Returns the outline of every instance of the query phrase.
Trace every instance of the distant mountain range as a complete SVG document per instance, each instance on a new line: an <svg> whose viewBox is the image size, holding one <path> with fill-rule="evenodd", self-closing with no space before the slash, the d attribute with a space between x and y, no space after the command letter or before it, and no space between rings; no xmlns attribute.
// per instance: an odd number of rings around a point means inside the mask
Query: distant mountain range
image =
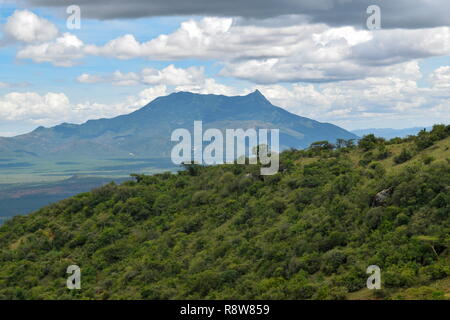
<svg viewBox="0 0 450 320"><path fill-rule="evenodd" d="M170 141L172 131L178 128L192 129L195 120L202 120L204 129L215 128L222 130L240 128L244 129L255 128L280 129L280 149L293 148L306 148L314 141L325 140L333 142L337 139L356 139L356 135L330 123L323 123L295 115L271 104L258 90L248 95L230 97L219 95L204 95L185 92L180 92L157 98L147 105L133 113L108 119L91 120L79 125L66 123L50 128L39 127L31 133L9 138L0 138L0 154L4 157L50 157L67 158L72 156L93 158L132 157L166 158L170 156L170 151L175 143Z"/></svg>
<svg viewBox="0 0 450 320"><path fill-rule="evenodd" d="M397 137L403 138L408 136L409 135L415 135L422 130L425 129L428 131L432 129L432 127L412 127L414 128L396 129L387 128L369 129L365 129L355 130L351 131L351 132L360 137L370 134L387 139L391 139Z"/></svg>

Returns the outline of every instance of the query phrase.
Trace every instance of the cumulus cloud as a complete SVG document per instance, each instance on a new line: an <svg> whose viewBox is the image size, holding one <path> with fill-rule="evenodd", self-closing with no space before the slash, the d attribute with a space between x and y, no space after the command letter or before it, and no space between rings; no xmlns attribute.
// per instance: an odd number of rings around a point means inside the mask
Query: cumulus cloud
<svg viewBox="0 0 450 320"><path fill-rule="evenodd" d="M180 28L173 32L142 43L138 41L131 35L126 35L110 41L102 46L87 45L84 50L86 54L101 55L120 59L143 58L155 60L172 60L191 59L218 60L225 63L221 75L239 78L261 84L267 84L281 82L319 82L349 80L389 75L395 72L404 73L403 64L417 59L450 54L450 28L446 27L420 30L380 30L373 32L347 27L331 28L323 24L309 24L275 27L244 25L235 25L230 18L205 18L199 21L190 20L181 24Z"/></svg>
<svg viewBox="0 0 450 320"><path fill-rule="evenodd" d="M435 56L450 55L450 27L437 28L416 30L406 30L402 29L390 30L378 30L372 33L373 37L371 41L363 42L356 45L352 48L352 58L359 61L369 64L378 65L385 65L398 63L408 60L432 57Z"/></svg>
<svg viewBox="0 0 450 320"><path fill-rule="evenodd" d="M84 57L83 49L84 43L74 35L69 33L65 33L52 42L46 42L41 44L29 45L19 50L17 54L17 58L22 59L30 59L38 63L48 62L56 66L68 67L73 66L77 63L78 60Z"/></svg>
<svg viewBox="0 0 450 320"><path fill-rule="evenodd" d="M365 127L378 127L383 126L400 127L410 127L450 121L450 98L448 87L443 88L448 81L446 80L448 69L444 67L439 68L433 72L431 78L436 80L431 87L419 87L417 81L422 76L417 71L417 62L411 62L409 67L405 66L411 70L416 70L411 78L391 76L367 78L363 80L351 80L318 84L266 85L258 86L262 93L276 105L280 106L293 113L323 121L336 123L350 129Z"/></svg>
<svg viewBox="0 0 450 320"><path fill-rule="evenodd" d="M173 65L170 65L160 70L152 68L145 68L138 72L123 73L120 71L116 71L110 74L102 75L89 74L85 73L76 78L78 82L87 84L102 83L109 83L116 86L155 85L149 90L157 90L162 95L170 91L186 91L203 94L237 95L251 91L244 89L239 89L219 83L214 78L205 78L204 67L198 67L178 68Z"/></svg>
<svg viewBox="0 0 450 320"><path fill-rule="evenodd" d="M448 12L450 12L450 3L446 0L417 0L413 2L407 0L385 1L379 2L371 0L277 0L275 5L273 0L229 0L225 1L195 0L188 1L182 0L129 0L125 2L118 0L101 0L97 1L83 0L78 0L77 4L83 8L83 16L100 19L113 19L164 16L181 16L204 15L234 17L243 17L247 19L265 19L271 17L294 14L301 15L313 23L325 23L332 26L338 26L351 25L359 27L365 26L367 17L366 10L369 5L378 4L382 11L382 28L427 28L441 26L449 26ZM72 0L27 0L28 5L34 6L59 7L64 8L72 4Z"/></svg>
<svg viewBox="0 0 450 320"><path fill-rule="evenodd" d="M205 82L204 68L202 67L176 68L174 65L170 65L161 70L150 68L145 68L136 74L135 72L123 73L117 70L111 74L102 75L81 74L76 80L81 83L110 83L119 86L132 86L140 84L147 85L187 86Z"/></svg>
<svg viewBox="0 0 450 320"><path fill-rule="evenodd" d="M166 96L169 92L166 86L164 85L159 85L153 87L147 88L139 92L137 96L129 96L125 105L129 105L131 108L136 109L146 105L147 104L157 98L162 96Z"/></svg>
<svg viewBox="0 0 450 320"><path fill-rule="evenodd" d="M450 89L450 66L442 66L440 67L430 74L429 79L433 86L440 89Z"/></svg>
<svg viewBox="0 0 450 320"><path fill-rule="evenodd" d="M112 40L102 46L91 45L86 47L86 52L95 55L101 55L120 59L145 58L159 60L173 60L191 58L226 58L233 53L233 44L230 31L233 21L231 18L221 18L207 17L199 21L191 20L181 23L180 28L171 34L167 35L161 35L156 38L146 42L142 43L135 39L134 35L128 34ZM244 38L237 42L246 41Z"/></svg>
<svg viewBox="0 0 450 320"><path fill-rule="evenodd" d="M115 71L115 72L109 75L93 75L85 73L76 78L79 83L91 84L98 83L110 83L116 86L132 86L140 84L140 77L138 74L131 72L125 74L119 71Z"/></svg>
<svg viewBox="0 0 450 320"><path fill-rule="evenodd" d="M16 10L7 20L7 22L4 27L5 34L16 41L27 43L45 42L53 39L58 35L58 30L54 24L47 20L38 16L29 10Z"/></svg>
<svg viewBox="0 0 450 320"><path fill-rule="evenodd" d="M69 99L64 93L48 93L42 96L33 92L18 93L20 92L7 93L3 98L0 99L0 116L4 122L4 120L25 120L29 121L57 119L64 115L70 110Z"/></svg>
<svg viewBox="0 0 450 320"><path fill-rule="evenodd" d="M371 32L363 30L356 30L352 27L332 28L322 24L307 24L292 26L267 26L235 25L232 18L224 18L208 17L200 20L191 20L181 23L180 28L170 34L165 34L146 42L139 42L130 34L114 39L102 46L86 46L86 52L95 55L101 55L120 59L143 58L158 60L198 59L239 60L282 58L300 54L311 62L327 60L335 61L341 58L349 47L368 41L372 38Z"/></svg>
<svg viewBox="0 0 450 320"><path fill-rule="evenodd" d="M400 76L405 74L409 76L411 70L404 68L406 64L417 59L450 54L450 28L445 27L428 30L381 30L374 32L356 30L351 27L344 27L318 31L301 39L300 35L296 44L292 46L287 55L275 57L247 59L238 59L225 62L225 67L222 71L222 75L240 78L262 84L282 82L322 82L361 79L369 77L382 77L393 74Z"/></svg>
<svg viewBox="0 0 450 320"><path fill-rule="evenodd" d="M66 33L53 41L25 46L17 54L18 59L30 59L38 63L48 62L58 66L72 66L87 55L101 56L123 59L145 58L150 60L169 61L190 59L211 60L219 61L224 65L221 75L246 80L260 84L273 84L281 82L322 82L356 80L371 77L383 77L392 74L402 77L408 70L403 69L406 63L419 59L437 56L450 55L450 27L410 30L400 29L369 31L357 29L351 26L341 27L330 27L324 24L277 25L273 26L240 24L231 18L206 17L200 20L189 20L182 23L178 29L169 34L164 34L145 42L140 42L131 34L118 37L102 45L85 44L73 34ZM151 84L164 83L168 85L189 85L190 83L180 84L178 79L186 79L187 74L175 74L184 71L173 69L161 74L156 70L148 69L147 75L130 73L126 74L117 73L109 76L94 76L84 75L78 80L91 83L110 81L117 85ZM188 75L194 75L189 70Z"/></svg>
<svg viewBox="0 0 450 320"><path fill-rule="evenodd" d="M137 108L126 104L133 101L128 101L112 105L95 102L87 102L76 104L72 103L67 95L63 93L48 92L42 95L35 92L12 92L0 97L0 116L2 127L8 124L14 123L21 127L27 126L31 129L36 126L41 125L47 126L56 125L65 122L69 122L80 123L93 118L109 117L121 114ZM130 99L136 101L138 98Z"/></svg>

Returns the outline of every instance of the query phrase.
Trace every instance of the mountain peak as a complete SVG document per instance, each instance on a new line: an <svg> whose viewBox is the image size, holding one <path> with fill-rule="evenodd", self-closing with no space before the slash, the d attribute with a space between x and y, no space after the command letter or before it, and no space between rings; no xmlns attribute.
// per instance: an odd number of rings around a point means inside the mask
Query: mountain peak
<svg viewBox="0 0 450 320"><path fill-rule="evenodd" d="M267 98L257 89L255 91L247 95L247 97L251 97L257 100L265 102L269 102Z"/></svg>
<svg viewBox="0 0 450 320"><path fill-rule="evenodd" d="M257 89L255 91L249 94L249 96L261 97L265 98L263 94Z"/></svg>

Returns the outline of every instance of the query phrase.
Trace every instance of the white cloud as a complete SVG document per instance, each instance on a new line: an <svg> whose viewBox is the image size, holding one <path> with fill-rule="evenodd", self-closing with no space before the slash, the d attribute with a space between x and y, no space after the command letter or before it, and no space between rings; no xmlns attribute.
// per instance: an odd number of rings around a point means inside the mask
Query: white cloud
<svg viewBox="0 0 450 320"><path fill-rule="evenodd" d="M50 92L42 95L34 92L12 92L0 97L0 117L2 126L8 124L19 123L23 126L29 125L30 129L38 125L50 126L59 124L64 122L81 123L91 119L108 118L132 112L142 107L158 97L167 95L170 92L165 85L161 85L144 89L136 95L130 96L122 101L113 104L89 101L78 103L73 103L66 94Z"/></svg>
<svg viewBox="0 0 450 320"><path fill-rule="evenodd" d="M280 82L316 82L361 79L368 77L383 77L399 72L404 73L402 64L424 58L450 54L450 27L410 30L398 29L373 31L359 30L353 27L332 27L322 24L305 24L284 26L242 25L234 24L232 18L205 18L198 21L190 20L181 24L180 28L170 34L160 36L147 42L140 42L130 34L112 40L102 46L87 45L85 49L86 54L100 55L122 59L143 58L156 60L205 59L222 61L225 65L221 75L248 80L260 84L272 84Z"/></svg>
<svg viewBox="0 0 450 320"><path fill-rule="evenodd" d="M2 127L13 124L22 128L27 127L31 130L38 125L51 126L65 122L80 123L90 119L106 117L110 117L133 111L138 107L129 106L125 101L117 104L106 104L88 101L83 103L76 104L72 103L66 94L50 92L42 95L34 92L13 92L0 97L0 122ZM136 97L133 101L137 101Z"/></svg>
<svg viewBox="0 0 450 320"><path fill-rule="evenodd" d="M110 83L116 86L134 86L140 84L140 77L138 74L131 72L125 74L119 71L115 71L114 73L107 75L103 76L99 75L93 75L85 73L76 78L79 83L91 84L98 83Z"/></svg>
<svg viewBox="0 0 450 320"><path fill-rule="evenodd" d="M67 67L75 65L76 61L84 57L83 49L84 43L74 35L69 33L65 33L53 42L48 42L40 44L26 46L17 53L17 58L22 59L30 59L39 63L48 62L58 66Z"/></svg>
<svg viewBox="0 0 450 320"><path fill-rule="evenodd" d="M86 52L94 55L100 55L122 59L130 59L140 57L151 59L164 60L170 60L190 58L199 58L216 57L220 53L216 47L221 40L226 42L221 44L222 49L226 49L231 43L226 41L229 35L229 31L232 25L233 19L229 18L216 18L208 17L199 21L191 20L182 23L179 29L173 33L168 35L161 35L147 42L141 43L135 39L134 35L128 34L112 40L107 43L103 46L90 45L86 47Z"/></svg>
<svg viewBox="0 0 450 320"><path fill-rule="evenodd" d="M160 70L149 68L145 68L139 72L135 72L123 73L118 71L105 75L93 75L85 73L81 75L77 78L77 82L90 84L99 83L110 83L117 86L152 85L156 88L166 88L160 92L175 91L187 91L196 93L207 94L237 95L249 92L249 90L244 90L221 84L214 79L205 77L204 71L204 67L198 67L178 68L173 65L170 65Z"/></svg>
<svg viewBox="0 0 450 320"><path fill-rule="evenodd" d="M187 91L195 93L204 94L209 94L226 95L230 96L239 95L250 93L250 90L246 89L240 89L218 83L215 79L209 78L202 82L194 85L177 86L175 91Z"/></svg>
<svg viewBox="0 0 450 320"><path fill-rule="evenodd" d="M414 62L419 58L450 54L450 28L439 28L427 30L383 30L371 33L367 31L358 31L348 32L353 28L330 29L315 33L311 36L312 40L298 41L298 47L291 54L284 57L275 57L262 59L258 58L247 60L233 60L225 62L225 67L221 75L235 77L263 84L269 84L281 82L312 82L335 81L362 79L370 77L385 77L391 75L411 77L414 70L405 69L409 62Z"/></svg>
<svg viewBox="0 0 450 320"><path fill-rule="evenodd" d="M259 89L265 97L275 105L282 107L293 113L301 116L317 118L319 115L324 116L325 112L332 110L333 99L332 99L321 91L316 88L312 85L293 84L289 86L277 85L266 85L254 87Z"/></svg>
<svg viewBox="0 0 450 320"><path fill-rule="evenodd" d="M102 75L81 74L76 80L81 83L110 83L119 86L132 86L140 84L149 85L154 85L183 86L191 85L205 82L204 68L202 67L176 68L174 65L170 65L161 70L150 68L145 68L138 73L133 72L125 73L118 71L113 72L112 74Z"/></svg>
<svg viewBox="0 0 450 320"><path fill-rule="evenodd" d="M401 63L409 60L437 56L450 55L450 27L441 27L437 28L410 30L401 29L387 30L382 29L373 32L373 40L358 44L352 48L352 59L370 64L378 64L376 65Z"/></svg>
<svg viewBox="0 0 450 320"><path fill-rule="evenodd" d="M4 29L7 35L18 41L28 43L32 43L48 41L55 38L58 34L58 30L54 24L47 20L38 16L32 12L27 10L16 10L8 19Z"/></svg>
<svg viewBox="0 0 450 320"><path fill-rule="evenodd" d="M150 68L143 69L141 73L143 83L153 85L158 84L162 84L178 86L183 85L188 85L204 81L204 67L190 67L185 69L181 68L177 68L173 65L170 65L162 70L158 70Z"/></svg>
<svg viewBox="0 0 450 320"><path fill-rule="evenodd" d="M66 114L70 110L69 99L64 93L48 93L42 96L36 93L32 92L18 93L20 92L13 92L5 95L4 97L0 99L0 115L3 120L20 120L33 121L47 119L58 119Z"/></svg>
<svg viewBox="0 0 450 320"><path fill-rule="evenodd" d="M432 84L436 87L440 89L450 89L450 66L442 66L440 67L430 74L429 79Z"/></svg>
<svg viewBox="0 0 450 320"><path fill-rule="evenodd" d="M418 87L417 80L422 78L416 62L411 62L403 66L412 75L408 77L372 77L362 80L352 80L319 84L265 85L258 87L269 100L293 113L322 121L335 123L350 129L365 127L410 127L445 122L450 122L450 95L447 86L448 82L447 75L448 69L444 67L439 68L433 72L432 79L436 79L432 88Z"/></svg>
<svg viewBox="0 0 450 320"><path fill-rule="evenodd" d="M88 55L102 56L123 59L143 58L153 60L168 61L188 59L217 60L225 65L220 75L237 78L260 84L275 84L281 82L321 82L354 80L375 77L386 77L394 74L398 77L410 76L410 70L405 70L404 66L421 58L446 55L450 55L450 28L446 27L410 30L396 29L372 31L356 29L355 27L331 27L324 24L273 25L275 26L239 24L231 18L206 17L200 20L190 20L182 23L178 29L169 34L164 34L145 42L140 42L130 33L112 40L103 45L85 44L74 35L66 33L53 41L27 46L19 51L17 55L18 59L31 59L37 63L48 62L58 66L73 66L80 59ZM186 83L180 84L178 79L185 79L190 76L196 77L195 72L175 68L162 71L151 69L146 70L147 75L130 73L124 74L118 73L110 76L82 75L78 80L92 83L109 81L117 85L153 84L180 85L186 86L196 82L188 79Z"/></svg>
<svg viewBox="0 0 450 320"><path fill-rule="evenodd" d="M129 96L127 100L128 105L129 105L133 108L140 108L144 106L155 99L162 96L166 96L169 92L166 86L164 85L158 85L158 86L147 88L143 90L136 96Z"/></svg>

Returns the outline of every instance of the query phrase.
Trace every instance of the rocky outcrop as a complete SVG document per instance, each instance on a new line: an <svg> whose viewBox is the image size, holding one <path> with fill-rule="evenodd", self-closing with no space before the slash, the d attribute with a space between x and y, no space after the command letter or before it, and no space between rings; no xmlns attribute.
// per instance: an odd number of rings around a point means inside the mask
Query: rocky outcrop
<svg viewBox="0 0 450 320"><path fill-rule="evenodd" d="M381 206L385 205L392 194L393 192L393 187L389 187L391 188L385 189L377 193L374 197L372 205L375 206Z"/></svg>

